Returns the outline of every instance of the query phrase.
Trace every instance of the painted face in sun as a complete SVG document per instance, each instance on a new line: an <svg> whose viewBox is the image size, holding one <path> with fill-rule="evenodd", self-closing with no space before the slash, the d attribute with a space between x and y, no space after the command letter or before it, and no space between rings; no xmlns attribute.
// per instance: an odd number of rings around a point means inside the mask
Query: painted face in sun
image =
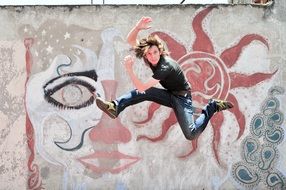
<svg viewBox="0 0 286 190"><path fill-rule="evenodd" d="M154 45L150 47L147 51L145 55L145 58L154 66L156 66L159 61L161 54L162 54L156 45Z"/></svg>

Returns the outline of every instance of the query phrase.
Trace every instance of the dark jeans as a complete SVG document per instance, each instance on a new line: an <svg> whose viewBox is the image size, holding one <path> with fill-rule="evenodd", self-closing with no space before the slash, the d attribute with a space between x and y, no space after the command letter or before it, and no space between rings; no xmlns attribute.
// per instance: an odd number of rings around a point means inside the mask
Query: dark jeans
<svg viewBox="0 0 286 190"><path fill-rule="evenodd" d="M143 93L138 92L137 90L133 90L123 95L115 100L114 101L117 106L117 110L118 114L122 111L127 107L144 101L152 101L157 103L168 107L173 108L179 124L184 134L187 139L192 140L202 133L206 127L210 119L216 111L216 105L214 102L207 104L198 118L194 122L193 113L192 99L191 95L186 95L186 97L172 94L169 90L161 89L152 87L147 90Z"/></svg>

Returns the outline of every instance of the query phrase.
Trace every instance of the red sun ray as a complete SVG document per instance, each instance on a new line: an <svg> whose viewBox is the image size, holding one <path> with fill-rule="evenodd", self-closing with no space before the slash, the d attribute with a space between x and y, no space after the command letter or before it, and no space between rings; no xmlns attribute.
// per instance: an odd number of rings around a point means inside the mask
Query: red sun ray
<svg viewBox="0 0 286 190"><path fill-rule="evenodd" d="M233 72L229 73L230 78L231 82L230 90L231 89L239 87L250 87L255 85L262 81L263 81L272 77L278 70L277 70L272 73L255 73L251 75L241 74Z"/></svg>
<svg viewBox="0 0 286 190"><path fill-rule="evenodd" d="M245 123L246 123L244 114L240 111L237 99L236 98L233 94L229 93L228 97L228 101L232 102L234 106L233 108L228 110L229 111L234 115L239 125L239 132L237 138L237 140L242 136L245 130Z"/></svg>
<svg viewBox="0 0 286 190"><path fill-rule="evenodd" d="M212 142L212 146L214 153L216 159L219 165L220 165L220 161L218 153L220 139L221 135L220 131L222 124L224 120L224 117L222 112L218 112L218 113L214 115L212 119L210 121L212 125L214 134Z"/></svg>
<svg viewBox="0 0 286 190"><path fill-rule="evenodd" d="M155 111L159 109L161 105L160 105L156 103L152 102L149 107L148 110L148 114L146 119L142 121L133 121L133 123L138 124L144 124L148 122L152 119L155 112Z"/></svg>
<svg viewBox="0 0 286 190"><path fill-rule="evenodd" d="M166 44L169 52L170 52L170 56L175 60L177 60L187 53L187 52L186 48L182 45L180 44L170 36L167 34L163 32L153 32L152 34L158 35Z"/></svg>
<svg viewBox="0 0 286 190"><path fill-rule="evenodd" d="M191 151L183 155L179 156L178 157L178 158L182 158L182 159L187 157L194 153L197 149L198 147L198 138L195 139L191 141L192 145L192 147Z"/></svg>
<svg viewBox="0 0 286 190"><path fill-rule="evenodd" d="M269 46L267 40L263 37L259 35L255 34L249 34L245 36L236 44L236 45L223 51L221 55L220 56L223 61L228 68L232 67L236 62L241 53L243 48L248 45L253 41L256 40L261 42L265 45L266 45L269 50Z"/></svg>
<svg viewBox="0 0 286 190"><path fill-rule="evenodd" d="M209 7L198 13L194 18L192 24L195 35L196 33L196 38L194 42L192 47L193 49L193 51L200 51L212 54L214 54L214 48L212 44L213 44L209 37L205 32L203 28L202 22L203 20L206 16L213 8L214 7Z"/></svg>
<svg viewBox="0 0 286 190"><path fill-rule="evenodd" d="M156 137L149 137L145 135L140 135L137 137L137 141L143 139L144 139L148 140L152 142L156 142L162 140L166 135L168 131L173 125L177 123L177 120L174 112L172 111L169 116L163 123L161 127L162 127L162 131L160 135Z"/></svg>

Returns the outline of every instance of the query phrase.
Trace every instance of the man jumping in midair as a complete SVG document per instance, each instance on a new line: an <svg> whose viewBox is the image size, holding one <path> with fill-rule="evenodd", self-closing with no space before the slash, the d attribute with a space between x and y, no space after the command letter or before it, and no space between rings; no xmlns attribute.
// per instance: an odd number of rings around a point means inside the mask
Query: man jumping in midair
<svg viewBox="0 0 286 190"><path fill-rule="evenodd" d="M152 71L153 75L150 79L145 82L140 81L133 71L133 66L135 62L134 57L129 55L124 58L124 66L132 81L136 89L133 90L119 97L112 101L106 101L99 97L96 98L96 102L98 107L112 118L116 118L126 107L145 101L152 101L165 106L169 107L173 109L177 118L179 124L186 138L192 140L203 132L214 113L234 107L231 103L227 101L210 99L207 105L203 108L202 112L198 118L194 121L191 91L190 86L186 79L183 72L178 63L169 57L165 49L161 39L157 36L151 35L138 41L137 40L137 36L140 31L148 29L152 26L148 25L153 21L150 17L142 17L135 26L129 33L127 37L128 43L132 46L137 58L142 58ZM164 89L153 87L160 83Z"/></svg>

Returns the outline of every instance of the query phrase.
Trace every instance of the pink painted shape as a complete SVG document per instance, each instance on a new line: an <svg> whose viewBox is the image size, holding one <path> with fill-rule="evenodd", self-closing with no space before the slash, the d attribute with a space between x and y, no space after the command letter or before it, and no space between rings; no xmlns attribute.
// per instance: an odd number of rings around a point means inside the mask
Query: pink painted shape
<svg viewBox="0 0 286 190"><path fill-rule="evenodd" d="M193 29L196 35L196 38L194 42L192 47L193 49L193 51L200 51L209 53L214 54L214 48L212 44L213 44L209 37L206 33L203 28L203 23L202 25L203 20L207 15L213 8L214 7L210 7L205 9L204 10L199 12L194 18L192 23Z"/></svg>
<svg viewBox="0 0 286 190"><path fill-rule="evenodd" d="M177 123L177 120L174 112L172 111L167 119L165 120L164 121L161 127L162 127L162 131L160 135L156 137L151 137L144 135L140 135L137 137L137 141L143 139L148 140L152 142L156 142L162 140L166 135L168 131L173 125Z"/></svg>
<svg viewBox="0 0 286 190"><path fill-rule="evenodd" d="M178 158L182 158L183 159L189 157L191 155L197 150L198 146L198 139L199 137L191 141L192 146L191 151L190 151L187 153L180 156L178 156Z"/></svg>
<svg viewBox="0 0 286 190"><path fill-rule="evenodd" d="M228 75L230 75L231 83L231 89L239 87L251 87L263 81L271 78L278 70L277 70L272 73L255 73L251 75L242 74L238 73L233 73L233 72Z"/></svg>
<svg viewBox="0 0 286 190"><path fill-rule="evenodd" d="M238 102L236 98L233 94L230 93L228 97L228 101L232 102L234 106L233 108L229 110L232 114L233 113L239 125L239 132L237 138L237 140L242 136L245 130L245 123L246 123L244 114L240 111Z"/></svg>
<svg viewBox="0 0 286 190"><path fill-rule="evenodd" d="M26 38L24 41L24 45L26 49L25 59L26 63L26 71L27 75L25 85L25 98L24 96L26 115L26 129L27 143L30 154L28 158L28 162L27 164L29 173L28 180L28 189L43 189L42 184L42 180L41 182L39 171L39 167L38 165L34 163L35 155L35 150L34 129L31 122L29 117L28 114L26 106L26 95L27 83L31 73L31 68L33 63L31 54L30 49L32 46L34 41L33 38Z"/></svg>
<svg viewBox="0 0 286 190"><path fill-rule="evenodd" d="M103 116L99 123L98 123L96 127L93 128L89 134L90 140L94 142L102 142L108 144L128 143L131 139L131 134L129 130L125 127L122 124L118 119L112 120L111 121L108 117L110 116L105 115L107 116Z"/></svg>
<svg viewBox="0 0 286 190"><path fill-rule="evenodd" d="M120 118L112 119L106 114L104 113L103 112L100 122L90 131L89 136L90 140L93 141L102 142L107 144L122 143L126 143L130 141L131 139L131 134L129 130L121 124ZM104 89L105 94L105 98L108 100L114 99L117 87L117 82L114 80L103 80L105 81L101 81Z"/></svg>
<svg viewBox="0 0 286 190"><path fill-rule="evenodd" d="M153 116L156 111L157 110L159 109L161 105L156 103L152 102L149 107L148 110L148 114L146 119L142 121L134 121L135 124L144 124L148 122L152 119Z"/></svg>
<svg viewBox="0 0 286 190"><path fill-rule="evenodd" d="M217 58L215 55L203 52L191 52L182 57L178 62L182 65L182 68L188 80L192 86L192 92L200 92L205 95L210 95L214 98L225 99L229 91L230 85L230 78L225 66L221 59ZM194 100L204 104L207 103L203 96L199 95L200 96L194 96ZM214 89L206 88L205 85L206 84L210 87L214 87ZM217 86L217 84L223 84L223 86ZM217 89L217 93L213 93L216 91ZM204 82L208 81L207 83Z"/></svg>
<svg viewBox="0 0 286 190"><path fill-rule="evenodd" d="M26 38L24 41L24 45L26 49L25 59L26 63L26 67L27 79L29 78L32 64L33 64L32 57L30 50L31 46L32 47L34 40L33 38Z"/></svg>
<svg viewBox="0 0 286 190"><path fill-rule="evenodd" d="M117 151L106 152L102 151L97 151L90 155L83 157L77 159L87 168L93 171L93 172L102 174L103 173L109 172L113 174L117 174L126 169L140 160L140 158L123 154ZM108 167L109 166L98 166L93 164L89 162L85 162L86 158L87 160L98 159L102 159L109 160L107 159L116 160L128 160L132 161L126 164L119 165L115 167L112 165Z"/></svg>
<svg viewBox="0 0 286 190"><path fill-rule="evenodd" d="M212 148L214 152L215 158L220 166L221 163L219 157L219 145L221 137L221 127L224 120L224 117L222 112L219 112L215 114L210 121L212 125L214 134L213 133Z"/></svg>
<svg viewBox="0 0 286 190"><path fill-rule="evenodd" d="M232 67L236 62L240 55L244 47L248 45L252 42L256 40L262 42L269 50L269 46L267 40L263 37L259 35L255 34L249 34L245 36L236 44L236 45L223 51L221 55L220 56L223 61L228 68Z"/></svg>

